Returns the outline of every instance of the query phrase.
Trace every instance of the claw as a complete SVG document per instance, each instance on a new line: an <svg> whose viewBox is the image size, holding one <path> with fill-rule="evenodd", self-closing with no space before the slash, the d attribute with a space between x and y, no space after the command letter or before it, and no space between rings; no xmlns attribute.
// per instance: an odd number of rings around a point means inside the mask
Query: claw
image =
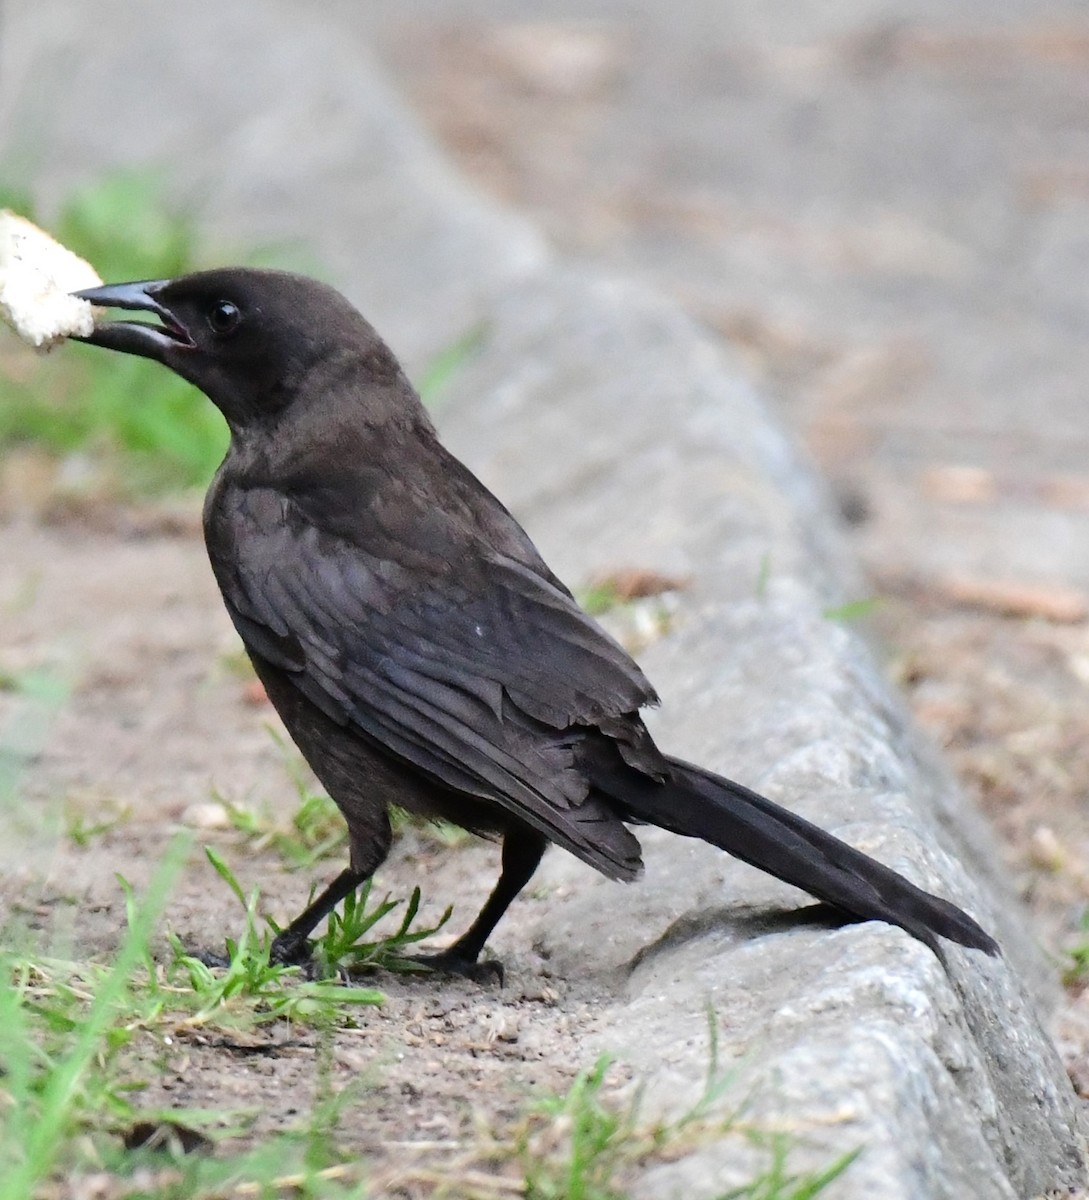
<svg viewBox="0 0 1089 1200"><path fill-rule="evenodd" d="M274 940L270 949L270 962L277 965L292 966L305 966L312 961L312 944L307 938L282 932Z"/></svg>

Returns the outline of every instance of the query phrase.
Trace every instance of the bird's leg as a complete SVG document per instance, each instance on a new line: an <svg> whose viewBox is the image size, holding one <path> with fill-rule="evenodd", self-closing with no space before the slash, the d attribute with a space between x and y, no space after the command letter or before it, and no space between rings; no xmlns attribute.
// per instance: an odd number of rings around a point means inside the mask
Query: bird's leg
<svg viewBox="0 0 1089 1200"><path fill-rule="evenodd" d="M270 963L311 967L309 934L315 927L340 901L364 882L368 875L349 866L288 926L277 934L270 948ZM225 953L203 950L192 955L208 966L226 969L230 964L230 956Z"/></svg>
<svg viewBox="0 0 1089 1200"><path fill-rule="evenodd" d="M346 897L368 878L372 872L359 870L351 866L343 870L323 892L298 916L286 927L277 934L270 949L270 962L288 965L302 965L309 962L310 948L309 936L315 927Z"/></svg>
<svg viewBox="0 0 1089 1200"><path fill-rule="evenodd" d="M388 854L393 836L387 809L383 806L373 809L365 826L348 824L351 836L350 863L308 907L275 937L270 952L270 960L275 963L304 965L310 962L309 934L347 896L374 874Z"/></svg>
<svg viewBox="0 0 1089 1200"><path fill-rule="evenodd" d="M529 880L538 866L548 842L544 836L532 830L517 828L508 831L503 840L501 874L496 886L470 928L448 948L436 954L413 956L411 960L443 973L462 975L482 982L493 979L503 982L502 964L495 960L477 963L479 956L488 938L511 903Z"/></svg>
<svg viewBox="0 0 1089 1200"><path fill-rule="evenodd" d="M388 854L392 836L387 810L383 806L373 813L364 835L360 828L352 829L350 863L314 901L275 937L270 948L270 962L282 965L299 965L305 968L316 969L310 957L311 948L309 936L317 925L347 896L373 875ZM205 951L194 956L210 967L229 967L229 958L223 954Z"/></svg>

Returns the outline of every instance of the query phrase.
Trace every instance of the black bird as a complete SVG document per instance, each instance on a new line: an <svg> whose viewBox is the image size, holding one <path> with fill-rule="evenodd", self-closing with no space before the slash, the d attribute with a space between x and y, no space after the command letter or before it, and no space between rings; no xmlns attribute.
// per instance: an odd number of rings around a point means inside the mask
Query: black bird
<svg viewBox="0 0 1089 1200"><path fill-rule="evenodd" d="M578 605L507 510L439 441L429 417L394 356L367 321L338 292L309 278L278 272L231 267L164 280L104 286L78 293L95 305L150 312L159 320L99 323L87 342L157 360L200 388L227 418L231 445L205 499L204 526L208 555L228 610L267 693L295 742L347 820L351 863L273 942L279 961L305 961L310 933L338 902L374 873L389 852L391 805L502 839L502 869L497 885L470 928L447 950L424 961L441 970L472 975L488 936L554 841L612 879L633 880L642 868L640 845L627 825L650 824L709 842L856 918L890 921L938 950L938 936L994 954L998 945L972 918L802 818L738 784L660 752L638 714L658 698L638 666Z"/></svg>

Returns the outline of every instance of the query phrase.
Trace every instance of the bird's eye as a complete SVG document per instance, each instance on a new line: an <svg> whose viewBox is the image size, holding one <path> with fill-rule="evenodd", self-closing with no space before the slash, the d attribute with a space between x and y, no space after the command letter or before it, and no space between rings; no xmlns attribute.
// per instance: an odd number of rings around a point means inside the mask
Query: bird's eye
<svg viewBox="0 0 1089 1200"><path fill-rule="evenodd" d="M207 314L207 320L210 328L215 334L224 335L233 332L241 322L241 312L237 305L227 300L219 300L210 307Z"/></svg>

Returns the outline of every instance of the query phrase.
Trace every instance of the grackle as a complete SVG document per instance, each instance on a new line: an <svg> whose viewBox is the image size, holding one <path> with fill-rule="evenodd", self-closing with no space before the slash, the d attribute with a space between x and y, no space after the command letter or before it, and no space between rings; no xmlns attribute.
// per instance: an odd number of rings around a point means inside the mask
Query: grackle
<svg viewBox="0 0 1089 1200"><path fill-rule="evenodd" d="M299 275L231 267L165 280L108 285L77 293L95 305L148 312L156 318L103 322L84 341L159 361L202 390L226 417L231 445L205 499L204 526L208 555L228 610L270 699L295 742L347 820L350 864L273 942L278 961L306 961L311 932L338 902L376 871L391 847L390 805L502 839L501 877L473 924L446 950L421 960L441 971L484 976L480 953L497 922L533 874L549 842L562 846L610 878L630 881L642 870L640 846L628 825L648 824L707 841L854 917L890 921L937 950L939 937L994 954L998 945L971 917L814 825L745 787L659 751L638 713L658 698L638 666L577 604L509 512L444 446L398 362L368 322L335 290Z"/></svg>

